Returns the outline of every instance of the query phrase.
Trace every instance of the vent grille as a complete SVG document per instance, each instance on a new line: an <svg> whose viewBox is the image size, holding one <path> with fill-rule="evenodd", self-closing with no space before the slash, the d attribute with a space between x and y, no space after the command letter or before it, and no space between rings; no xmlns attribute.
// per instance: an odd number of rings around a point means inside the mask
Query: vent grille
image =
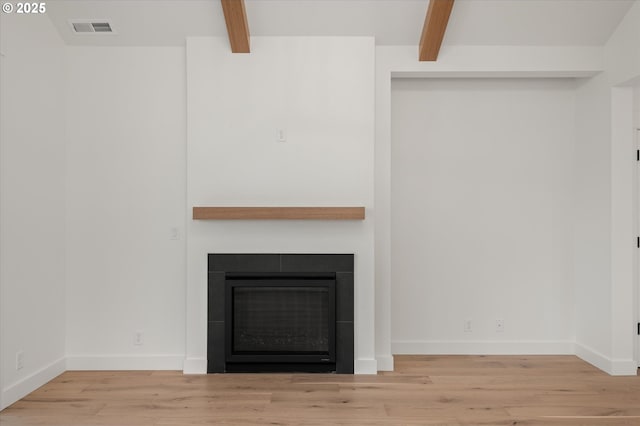
<svg viewBox="0 0 640 426"><path fill-rule="evenodd" d="M75 33L112 33L114 32L109 22L105 21L92 22L88 21L76 21L71 23L72 27Z"/></svg>
<svg viewBox="0 0 640 426"><path fill-rule="evenodd" d="M107 22L103 22L105 23L92 23L92 26L95 32L112 32L111 25Z"/></svg>
<svg viewBox="0 0 640 426"><path fill-rule="evenodd" d="M72 23L75 32L82 33L93 32L93 29L91 23Z"/></svg>

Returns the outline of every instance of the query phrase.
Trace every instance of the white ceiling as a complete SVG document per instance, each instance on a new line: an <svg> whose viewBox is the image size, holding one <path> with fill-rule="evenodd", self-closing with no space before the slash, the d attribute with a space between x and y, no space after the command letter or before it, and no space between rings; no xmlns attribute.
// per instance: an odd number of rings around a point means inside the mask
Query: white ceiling
<svg viewBox="0 0 640 426"><path fill-rule="evenodd" d="M604 44L635 0L456 0L443 45L565 45L596 46ZM220 0L48 0L47 14L67 44L74 45L150 46L183 46L187 36L227 36ZM417 45L429 0L245 0L251 36L375 36L377 45ZM118 34L72 34L69 21L75 19L108 20Z"/></svg>

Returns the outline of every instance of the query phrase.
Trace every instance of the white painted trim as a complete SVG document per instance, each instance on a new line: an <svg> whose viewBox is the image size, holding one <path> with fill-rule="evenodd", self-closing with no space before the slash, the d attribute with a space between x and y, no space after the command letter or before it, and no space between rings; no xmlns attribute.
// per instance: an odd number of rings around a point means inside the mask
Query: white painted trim
<svg viewBox="0 0 640 426"><path fill-rule="evenodd" d="M612 87L611 92L611 213L610 219L611 239L610 261L611 265L611 360L628 360L634 357L636 339L634 333L636 318L634 312L636 303L635 294L637 285L634 276L637 259L637 251L633 239L636 229L634 209L634 184L637 165L634 151L636 147L634 125L633 87Z"/></svg>
<svg viewBox="0 0 640 426"><path fill-rule="evenodd" d="M575 342L575 355L603 371L609 373L611 370L611 360L599 352L593 349L582 344Z"/></svg>
<svg viewBox="0 0 640 426"><path fill-rule="evenodd" d="M65 372L65 358L60 358L52 363L16 382L2 389L1 400L3 405L0 406L0 410L4 409L12 404L45 384L56 377Z"/></svg>
<svg viewBox="0 0 640 426"><path fill-rule="evenodd" d="M409 79L422 78L445 79L467 79L490 78L524 78L528 79L549 78L587 78L595 76L602 71L594 70L588 70L584 71L576 70L563 71L565 70L553 71L528 71L523 71L403 71L391 72L391 79Z"/></svg>
<svg viewBox="0 0 640 426"><path fill-rule="evenodd" d="M633 272L634 290L634 316L636 324L640 324L640 254L636 251L634 258L634 268ZM633 204L634 208L634 232L636 236L640 236L640 198L638 194L640 193L640 172L637 165L634 168ZM634 337L635 341L635 348L636 366L640 369L640 333L636 333ZM640 117L640 82L634 93L634 106L639 109L634 113ZM640 151L640 128L636 128L635 143L635 148Z"/></svg>
<svg viewBox="0 0 640 426"><path fill-rule="evenodd" d="M375 343L376 353L391 356L391 236L391 87L391 75L384 62L379 61L376 48L375 81L375 135L374 158L374 199L375 221L374 237L375 275ZM378 365L384 371L389 371L388 366L383 363ZM392 361L390 370L394 369ZM376 356L379 360L385 357Z"/></svg>
<svg viewBox="0 0 640 426"><path fill-rule="evenodd" d="M71 355L67 357L67 370L170 370L181 370L183 366L184 355Z"/></svg>
<svg viewBox="0 0 640 426"><path fill-rule="evenodd" d="M605 372L613 376L636 376L638 368L634 359L613 359L609 358L595 350L579 343L575 343L575 353L578 357Z"/></svg>
<svg viewBox="0 0 640 426"><path fill-rule="evenodd" d="M637 371L638 369L636 361L632 359L613 359L611 362L611 369L608 373L613 376L637 376Z"/></svg>
<svg viewBox="0 0 640 426"><path fill-rule="evenodd" d="M354 361L354 374L377 374L378 369L377 360L375 359L358 359Z"/></svg>
<svg viewBox="0 0 640 426"><path fill-rule="evenodd" d="M557 46L459 46L448 46L446 50L441 51L437 61L417 61L415 46L376 46L376 62L390 72L392 78L406 78L445 77L449 78L462 77L534 77L538 78L549 77L586 77L596 75L604 70L604 49L599 47Z"/></svg>
<svg viewBox="0 0 640 426"><path fill-rule="evenodd" d="M377 359L377 363L378 371L394 371L394 359L393 355L389 356L378 356Z"/></svg>
<svg viewBox="0 0 640 426"><path fill-rule="evenodd" d="M183 374L207 374L207 358L185 358L183 364Z"/></svg>
<svg viewBox="0 0 640 426"><path fill-rule="evenodd" d="M392 352L395 354L422 354L445 355L519 355L523 354L532 355L574 355L574 342L568 341L454 341L432 340L430 341L392 341Z"/></svg>

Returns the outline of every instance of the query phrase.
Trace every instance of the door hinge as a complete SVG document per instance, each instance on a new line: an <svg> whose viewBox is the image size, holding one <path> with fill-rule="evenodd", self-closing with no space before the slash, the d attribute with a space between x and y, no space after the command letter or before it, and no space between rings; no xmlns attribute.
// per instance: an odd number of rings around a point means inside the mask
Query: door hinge
<svg viewBox="0 0 640 426"><path fill-rule="evenodd" d="M636 154L636 161L640 161L640 149L637 149Z"/></svg>
<svg viewBox="0 0 640 426"><path fill-rule="evenodd" d="M640 236L638 236L637 239L637 248L640 248Z"/></svg>
<svg viewBox="0 0 640 426"><path fill-rule="evenodd" d="M637 333L640 337L640 321L637 325Z"/></svg>

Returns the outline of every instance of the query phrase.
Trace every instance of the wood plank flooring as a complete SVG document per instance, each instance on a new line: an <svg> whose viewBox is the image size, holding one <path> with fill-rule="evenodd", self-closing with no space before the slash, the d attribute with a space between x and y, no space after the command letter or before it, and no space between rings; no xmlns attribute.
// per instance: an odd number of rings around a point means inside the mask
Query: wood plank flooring
<svg viewBox="0 0 640 426"><path fill-rule="evenodd" d="M180 372L155 371L113 372L66 372L0 413L0 425L5 426L41 425L56 426L122 426L259 425L299 425L304 426L337 425L565 425L640 425L640 377L611 377L573 356L395 356L396 371L367 376L312 374L242 374L184 375Z"/></svg>

